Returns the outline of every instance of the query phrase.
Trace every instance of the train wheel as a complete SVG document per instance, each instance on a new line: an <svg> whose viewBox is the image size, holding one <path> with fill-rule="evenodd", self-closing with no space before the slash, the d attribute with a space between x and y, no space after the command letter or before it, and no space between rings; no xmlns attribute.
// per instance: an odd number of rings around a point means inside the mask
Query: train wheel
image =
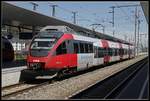
<svg viewBox="0 0 150 101"><path fill-rule="evenodd" d="M64 76L64 74L63 70L59 71L57 74L57 78L60 79Z"/></svg>

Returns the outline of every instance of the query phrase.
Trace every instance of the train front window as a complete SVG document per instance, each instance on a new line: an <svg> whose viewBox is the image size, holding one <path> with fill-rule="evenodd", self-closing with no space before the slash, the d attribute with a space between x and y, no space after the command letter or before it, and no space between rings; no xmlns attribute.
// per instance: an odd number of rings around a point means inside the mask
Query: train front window
<svg viewBox="0 0 150 101"><path fill-rule="evenodd" d="M48 49L48 50L52 48L54 44L56 39L52 38L43 38L45 39L41 38L38 38L34 39L34 40L31 45L31 49Z"/></svg>

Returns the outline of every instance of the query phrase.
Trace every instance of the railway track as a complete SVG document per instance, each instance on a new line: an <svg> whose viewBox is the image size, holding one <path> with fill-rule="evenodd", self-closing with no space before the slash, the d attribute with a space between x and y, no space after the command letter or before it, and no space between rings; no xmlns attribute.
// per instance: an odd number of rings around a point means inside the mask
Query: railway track
<svg viewBox="0 0 150 101"><path fill-rule="evenodd" d="M56 81L61 81L68 78L73 77L77 75L83 74L83 72L79 72L73 75L70 75L63 78L59 79L54 78L48 81L42 82L41 81L38 83L25 83L12 86L8 87L2 88L2 98L4 99L8 97L12 97L18 94L20 94L27 91L31 89L37 88L41 86L49 84ZM82 92L83 91L81 91L69 97L68 99L77 98L79 97L75 96ZM84 71L84 73L90 71L88 70L86 71ZM101 98L105 98L103 97L105 96L101 97ZM103 82L106 80L102 81ZM138 66L137 64L136 66ZM96 70L95 68L94 70ZM107 93L108 95L108 92Z"/></svg>
<svg viewBox="0 0 150 101"><path fill-rule="evenodd" d="M23 82L13 85L5 87L2 88L2 98L3 98L16 95L17 94L22 93L31 89L33 89L44 85L48 84L52 82L52 80L45 80L41 81L40 79L40 81L36 80L34 81L30 82L32 83L27 82Z"/></svg>
<svg viewBox="0 0 150 101"><path fill-rule="evenodd" d="M98 69L98 65L97 68L92 68L84 71L76 72L75 74L69 75L71 74L65 75L63 76L65 77L59 78L54 78L56 77L50 79L52 80L49 81L45 81L47 82L40 83L42 81L38 82L39 83L38 85L37 83L37 82L33 82L27 81L29 82L23 82L16 84L8 86L2 88L2 98L3 98L16 95L17 94L22 93L31 89L33 89L39 87L43 85L50 84L51 82L60 81L67 79L71 77L78 76L76 75L81 75L87 72L93 71L97 69ZM105 66L112 65L110 64L108 64ZM115 61L114 63L111 63L113 64L116 63Z"/></svg>
<svg viewBox="0 0 150 101"><path fill-rule="evenodd" d="M143 66L147 63L148 59L146 58L142 60L137 63L136 63L131 66L129 66L129 68L124 69L126 70L121 71L114 75L102 81L100 81L95 84L90 85L88 88L81 90L69 96L67 99L91 99L89 98L94 99L108 99L119 98L116 96L118 96L128 83L128 81L132 80L136 74L137 73L141 70Z"/></svg>

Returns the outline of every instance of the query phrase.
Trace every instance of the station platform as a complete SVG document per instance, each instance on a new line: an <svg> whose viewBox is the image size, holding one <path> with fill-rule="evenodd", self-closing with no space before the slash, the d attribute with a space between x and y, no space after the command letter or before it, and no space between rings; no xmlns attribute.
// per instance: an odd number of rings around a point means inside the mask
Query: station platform
<svg viewBox="0 0 150 101"><path fill-rule="evenodd" d="M21 69L22 70L27 68L27 66L20 66L18 67L4 68L3 67L1 73L2 71L2 85L1 86L3 87L8 86L19 83L21 73Z"/></svg>

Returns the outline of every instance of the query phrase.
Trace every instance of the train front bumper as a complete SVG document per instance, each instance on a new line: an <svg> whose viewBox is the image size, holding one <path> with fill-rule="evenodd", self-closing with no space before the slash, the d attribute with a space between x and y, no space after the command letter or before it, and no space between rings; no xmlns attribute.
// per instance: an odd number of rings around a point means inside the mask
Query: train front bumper
<svg viewBox="0 0 150 101"><path fill-rule="evenodd" d="M39 78L44 79L49 79L54 77L58 75L57 74L60 70L59 69L55 69L43 70L36 70L38 71L29 69L25 69L21 71L20 81L27 81L35 79L41 79Z"/></svg>

